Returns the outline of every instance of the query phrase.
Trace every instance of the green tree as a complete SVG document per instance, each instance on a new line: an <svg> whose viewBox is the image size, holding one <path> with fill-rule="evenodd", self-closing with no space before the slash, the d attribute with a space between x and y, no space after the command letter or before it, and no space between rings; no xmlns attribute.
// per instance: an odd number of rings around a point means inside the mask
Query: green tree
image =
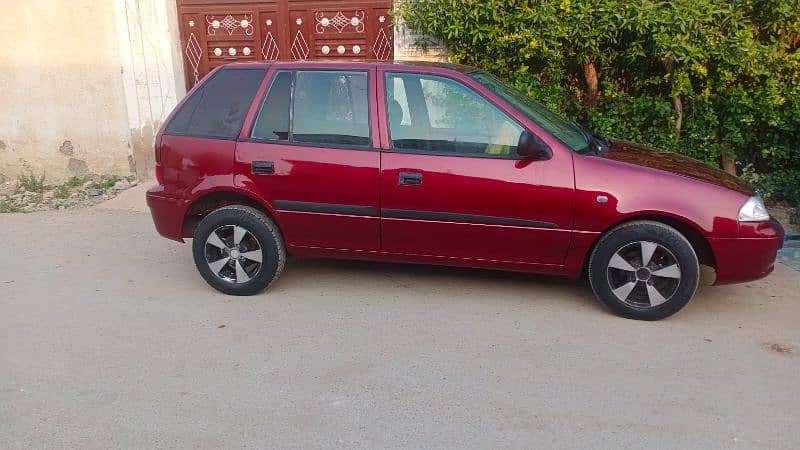
<svg viewBox="0 0 800 450"><path fill-rule="evenodd" d="M632 1L598 0L408 0L398 3L397 11L411 28L442 40L451 52L453 61L478 66L507 78L565 117L586 122L600 132L684 153L749 177L775 199L800 199L800 103L800 0L642 0Z"/></svg>

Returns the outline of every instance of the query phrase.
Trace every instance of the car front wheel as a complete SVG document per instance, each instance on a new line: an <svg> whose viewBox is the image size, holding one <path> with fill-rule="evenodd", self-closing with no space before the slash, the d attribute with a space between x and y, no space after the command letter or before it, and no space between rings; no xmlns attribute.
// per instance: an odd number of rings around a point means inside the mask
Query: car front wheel
<svg viewBox="0 0 800 450"><path fill-rule="evenodd" d="M695 252L688 240L675 229L659 222L638 221L620 225L601 238L590 257L588 272L590 284L597 298L616 313L624 317L640 320L658 320L676 313L689 302L697 290L699 279L699 263Z"/></svg>
<svg viewBox="0 0 800 450"><path fill-rule="evenodd" d="M221 292L232 295L250 295L255 294L267 288L278 278L284 267L286 256L282 236L277 226L259 210L245 206L236 205L220 208L210 213L198 224L193 241L193 255L196 267L208 284Z"/></svg>

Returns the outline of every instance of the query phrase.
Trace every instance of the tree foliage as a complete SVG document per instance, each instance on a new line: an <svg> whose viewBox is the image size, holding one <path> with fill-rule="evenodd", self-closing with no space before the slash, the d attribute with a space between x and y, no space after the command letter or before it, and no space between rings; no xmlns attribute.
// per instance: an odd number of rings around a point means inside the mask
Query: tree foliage
<svg viewBox="0 0 800 450"><path fill-rule="evenodd" d="M446 43L453 61L481 67L508 79L565 117L585 122L600 133L676 151L715 164L749 178L774 199L800 201L800 0L408 0L398 3L397 11L410 28L435 37Z"/></svg>

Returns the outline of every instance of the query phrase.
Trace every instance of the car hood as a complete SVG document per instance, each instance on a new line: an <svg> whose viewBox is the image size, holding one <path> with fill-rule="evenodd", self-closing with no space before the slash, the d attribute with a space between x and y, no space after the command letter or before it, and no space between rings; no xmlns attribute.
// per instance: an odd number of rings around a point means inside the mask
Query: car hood
<svg viewBox="0 0 800 450"><path fill-rule="evenodd" d="M754 190L748 185L734 176L694 159L674 153L645 146L626 141L613 139L611 149L600 153L601 157L608 159L620 161L640 166L652 168L703 181L733 190L749 196L754 195Z"/></svg>

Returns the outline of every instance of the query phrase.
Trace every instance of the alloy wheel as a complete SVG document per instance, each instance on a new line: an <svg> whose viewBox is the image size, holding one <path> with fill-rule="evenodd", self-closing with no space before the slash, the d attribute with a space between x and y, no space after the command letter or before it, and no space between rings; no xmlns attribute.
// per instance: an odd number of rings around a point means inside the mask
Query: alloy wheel
<svg viewBox="0 0 800 450"><path fill-rule="evenodd" d="M607 279L612 292L620 301L637 308L648 308L655 307L669 301L679 288L681 280L681 269L677 259L671 251L662 245L648 241L638 241L624 245L612 255L607 268Z"/></svg>
<svg viewBox="0 0 800 450"><path fill-rule="evenodd" d="M214 230L208 237L205 244L205 258L209 268L218 277L228 282L238 284L245 283L257 276L261 269L263 258L263 252L262 247L255 235L244 227L237 225L223 225Z"/></svg>

